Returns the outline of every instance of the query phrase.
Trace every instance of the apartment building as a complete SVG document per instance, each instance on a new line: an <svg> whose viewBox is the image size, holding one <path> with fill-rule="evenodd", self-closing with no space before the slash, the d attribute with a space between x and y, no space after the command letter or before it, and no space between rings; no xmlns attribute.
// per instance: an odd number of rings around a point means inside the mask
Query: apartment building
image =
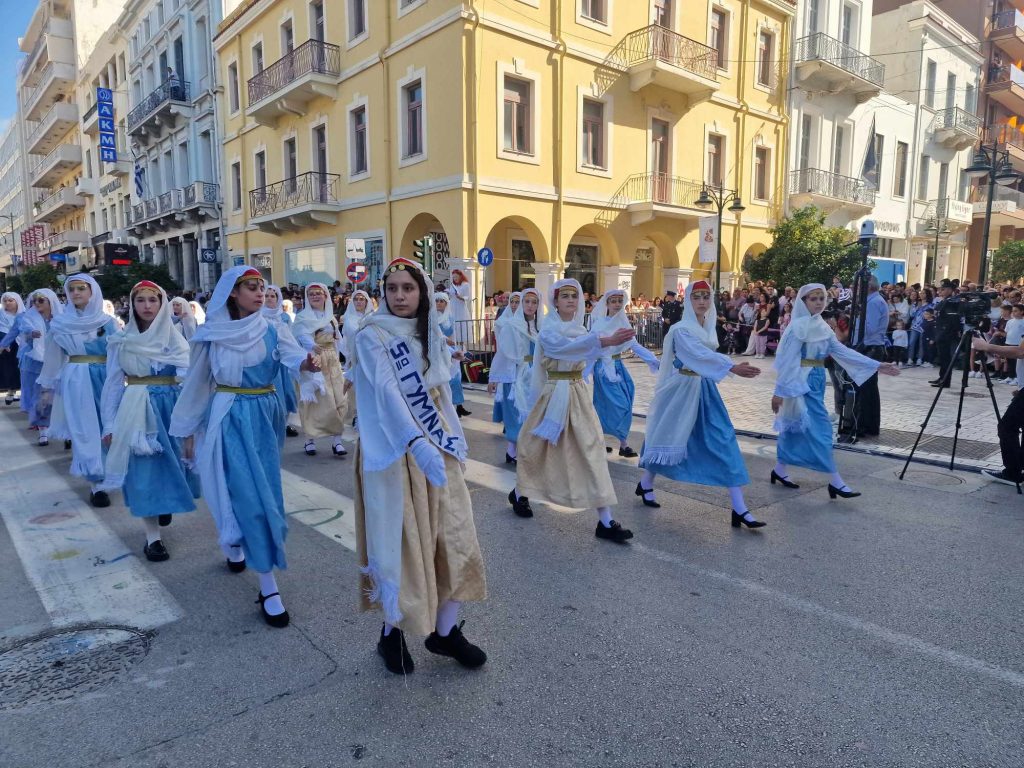
<svg viewBox="0 0 1024 768"><path fill-rule="evenodd" d="M0 269L9 274L14 273L20 266L15 256L21 257L20 238L28 220L25 214L29 211L28 196L27 168L21 133L21 122L16 118L10 121L0 136Z"/></svg>
<svg viewBox="0 0 1024 768"><path fill-rule="evenodd" d="M222 270L222 234L219 171L221 167L214 58L211 38L221 18L220 0L129 0L116 24L127 40L128 109L124 122L128 154L136 165L130 182L131 208L124 213L126 230L138 240L143 260L156 264L166 264L173 279L185 290L211 289Z"/></svg>
<svg viewBox="0 0 1024 768"><path fill-rule="evenodd" d="M705 182L739 193L746 210L724 215L722 282L731 283L745 256L763 252L782 204L786 152L786 74L779 62L788 46L794 4L788 0L725 1L683 6L681 0L517 0L499 4L456 0L245 0L228 4L214 43L223 90L224 185L228 248L233 262L255 265L276 283L344 280L346 241L363 240L371 285L389 258L413 253L413 241L431 234L435 243L435 277L459 267L470 275L477 291L548 285L563 274L575 277L591 292L618 285L649 296L711 271L698 261L697 219L707 213L694 205ZM474 257L485 245L495 253L494 265L480 269Z"/></svg>

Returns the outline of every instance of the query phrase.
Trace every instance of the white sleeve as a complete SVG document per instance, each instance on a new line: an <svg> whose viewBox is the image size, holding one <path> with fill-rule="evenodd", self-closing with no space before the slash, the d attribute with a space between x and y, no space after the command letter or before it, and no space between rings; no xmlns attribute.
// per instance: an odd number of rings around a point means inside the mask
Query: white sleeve
<svg viewBox="0 0 1024 768"><path fill-rule="evenodd" d="M205 342L199 342L192 345L189 369L173 411L169 431L172 436L181 437L190 437L200 432L206 420L210 402L216 388L209 356L210 344Z"/></svg>
<svg viewBox="0 0 1024 768"><path fill-rule="evenodd" d="M64 367L67 363L67 356L64 351L54 340L51 334L47 333L42 369L37 380L42 389L55 389L59 382Z"/></svg>
<svg viewBox="0 0 1024 768"><path fill-rule="evenodd" d="M585 335L572 339L566 337L554 331L546 331L542 329L539 338L545 356L556 360L577 361L591 363L602 356L603 348L596 333L590 332Z"/></svg>
<svg viewBox="0 0 1024 768"><path fill-rule="evenodd" d="M829 341L829 355L847 372L854 383L860 386L878 371L880 363L842 344L833 336Z"/></svg>
<svg viewBox="0 0 1024 768"><path fill-rule="evenodd" d="M802 342L794 335L784 335L782 340L776 349L774 367L777 372L777 377L774 392L775 396L786 398L802 396L810 390L805 377L800 375L801 371Z"/></svg>
<svg viewBox="0 0 1024 768"><path fill-rule="evenodd" d="M104 435L112 432L118 409L125 390L125 374L119 363L119 356L120 344L108 345L106 371L106 379L101 393L100 406L102 421L102 431Z"/></svg>
<svg viewBox="0 0 1024 768"><path fill-rule="evenodd" d="M659 361L656 355L638 342L635 341L631 344L630 348L633 353L656 371L659 366Z"/></svg>
<svg viewBox="0 0 1024 768"><path fill-rule="evenodd" d="M687 368L697 373L702 377L709 378L717 382L728 376L734 363L728 356L715 352L688 333L678 332L674 344L676 356Z"/></svg>

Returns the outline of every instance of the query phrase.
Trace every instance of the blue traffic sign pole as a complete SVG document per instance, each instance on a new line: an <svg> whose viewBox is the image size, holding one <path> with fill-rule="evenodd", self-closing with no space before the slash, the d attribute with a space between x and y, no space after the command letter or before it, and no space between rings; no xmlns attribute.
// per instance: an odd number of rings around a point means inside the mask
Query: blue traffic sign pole
<svg viewBox="0 0 1024 768"><path fill-rule="evenodd" d="M494 253L490 248L484 247L477 252L477 260L480 265L484 267L490 266L494 260Z"/></svg>

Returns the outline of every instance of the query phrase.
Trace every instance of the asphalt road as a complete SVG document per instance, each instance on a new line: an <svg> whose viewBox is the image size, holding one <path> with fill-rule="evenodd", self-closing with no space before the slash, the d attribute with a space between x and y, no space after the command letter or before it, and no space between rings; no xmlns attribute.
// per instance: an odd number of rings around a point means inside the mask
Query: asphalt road
<svg viewBox="0 0 1024 768"><path fill-rule="evenodd" d="M487 667L471 673L427 652L412 638L417 672L405 678L387 674L374 650L380 619L357 611L356 559L349 547L347 510L320 526L308 510L294 514L288 541L290 569L278 579L293 624L283 631L267 628L257 612L255 575L227 573L206 510L176 518L164 537L173 559L158 564L123 556L118 563L137 569L117 584L150 581L152 590L134 595L142 615L160 617L164 602L174 619L140 635L118 659L107 659L100 645L82 671L73 652L55 661L26 641L69 618L59 612L69 586L47 588L47 575L61 552L42 542L31 551L12 511L0 533L0 692L0 767L11 768L82 766L242 766L246 768L348 766L908 766L1019 766L1024 764L1021 540L1024 536L1024 499L976 476L921 467L900 483L892 460L842 453L841 470L863 498L829 502L825 477L797 471L798 491L768 485L774 442L740 441L752 476L748 503L769 525L759 533L730 528L725 491L659 481L663 509L647 510L635 501L636 461L612 459L611 472L621 502L615 516L637 534L629 547L595 540L593 512L566 513L537 504L534 520L519 520L507 508L502 440L475 393L465 425L472 445L471 488L491 598L463 610L466 634L489 653ZM22 419L0 414L9 500L22 490L41 500L38 515L66 508L84 514L85 484L64 485L67 457L56 445L42 450L23 442ZM352 460L305 456L298 438L287 440L284 468L316 493L353 494ZM142 528L117 504L95 516L128 551L141 557ZM12 694L13 665L41 665ZM54 665L80 677L62 683Z"/></svg>

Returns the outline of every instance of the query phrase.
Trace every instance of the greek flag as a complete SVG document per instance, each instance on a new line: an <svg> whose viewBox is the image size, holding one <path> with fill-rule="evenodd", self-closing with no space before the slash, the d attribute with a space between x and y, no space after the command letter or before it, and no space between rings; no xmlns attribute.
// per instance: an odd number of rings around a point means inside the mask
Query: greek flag
<svg viewBox="0 0 1024 768"><path fill-rule="evenodd" d="M861 180L872 189L877 191L879 187L880 159L877 154L877 139L875 117L873 116L863 163L861 174Z"/></svg>
<svg viewBox="0 0 1024 768"><path fill-rule="evenodd" d="M135 189L136 195L140 200L144 197L145 179L145 169L140 162L136 161L134 172Z"/></svg>

